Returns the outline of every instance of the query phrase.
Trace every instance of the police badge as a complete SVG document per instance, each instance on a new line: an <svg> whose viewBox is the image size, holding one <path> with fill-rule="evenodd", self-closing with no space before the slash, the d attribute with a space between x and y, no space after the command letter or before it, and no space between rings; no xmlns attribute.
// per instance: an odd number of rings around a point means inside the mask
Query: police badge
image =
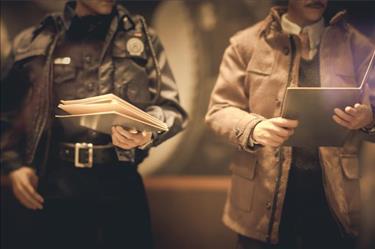
<svg viewBox="0 0 375 249"><path fill-rule="evenodd" d="M142 40L138 38L134 37L132 38L130 38L127 42L126 47L128 51L131 56L140 56L144 51L144 44Z"/></svg>

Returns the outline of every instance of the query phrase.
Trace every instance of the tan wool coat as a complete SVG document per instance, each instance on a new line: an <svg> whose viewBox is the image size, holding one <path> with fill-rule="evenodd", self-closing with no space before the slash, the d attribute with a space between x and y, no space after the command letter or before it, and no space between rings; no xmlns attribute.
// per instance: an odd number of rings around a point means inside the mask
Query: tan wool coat
<svg viewBox="0 0 375 249"><path fill-rule="evenodd" d="M218 79L212 94L206 122L213 131L227 140L238 148L231 162L232 179L223 217L224 223L236 232L251 238L272 243L277 243L280 222L292 157L292 147L271 148L269 147L251 148L248 143L249 135L256 124L261 120L280 116L284 95L288 85L298 86L300 53L300 38L282 32L280 23L282 14L286 9L273 8L269 16L255 25L238 33L230 39L230 44L224 54ZM348 234L357 235L360 207L359 170L358 153L362 141L360 132L354 131L342 147L323 147L319 148L326 197L333 215ZM365 70L374 46L370 41L344 21L344 13L339 13L332 19L322 35L320 46L320 84L325 87L357 86ZM296 43L295 59L292 64L292 40Z"/></svg>

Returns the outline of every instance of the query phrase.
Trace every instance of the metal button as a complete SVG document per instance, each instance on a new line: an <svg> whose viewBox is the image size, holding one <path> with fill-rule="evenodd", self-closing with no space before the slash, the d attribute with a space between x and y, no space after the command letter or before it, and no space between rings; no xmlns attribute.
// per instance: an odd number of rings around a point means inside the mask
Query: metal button
<svg viewBox="0 0 375 249"><path fill-rule="evenodd" d="M132 24L128 17L126 16L122 19L123 23L123 27L126 31L127 30L131 29L133 25Z"/></svg>
<svg viewBox="0 0 375 249"><path fill-rule="evenodd" d="M84 57L85 62L90 63L92 59L92 57L88 55Z"/></svg>
<svg viewBox="0 0 375 249"><path fill-rule="evenodd" d="M97 134L97 132L95 131L91 131L93 130L89 131L90 136L96 136Z"/></svg>
<svg viewBox="0 0 375 249"><path fill-rule="evenodd" d="M287 47L284 47L283 50L284 55L289 55L290 51L291 50Z"/></svg>
<svg viewBox="0 0 375 249"><path fill-rule="evenodd" d="M87 84L87 88L90 92L91 91L94 89L94 83L91 82Z"/></svg>

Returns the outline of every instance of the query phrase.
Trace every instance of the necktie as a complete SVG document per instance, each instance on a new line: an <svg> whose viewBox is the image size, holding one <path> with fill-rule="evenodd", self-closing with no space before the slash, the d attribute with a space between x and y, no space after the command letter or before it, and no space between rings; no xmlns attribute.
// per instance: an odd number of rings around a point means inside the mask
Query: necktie
<svg viewBox="0 0 375 249"><path fill-rule="evenodd" d="M299 36L301 41L301 55L303 59L308 60L310 59L310 45L309 36L307 32L301 32Z"/></svg>

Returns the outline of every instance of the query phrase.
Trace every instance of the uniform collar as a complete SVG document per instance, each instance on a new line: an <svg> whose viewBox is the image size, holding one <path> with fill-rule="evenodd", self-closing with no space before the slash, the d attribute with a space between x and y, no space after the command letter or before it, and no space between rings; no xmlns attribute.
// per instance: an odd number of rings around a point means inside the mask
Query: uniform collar
<svg viewBox="0 0 375 249"><path fill-rule="evenodd" d="M63 14L63 23L66 30L69 30L73 17L76 15L75 10L76 2L74 1L68 1L65 6Z"/></svg>
<svg viewBox="0 0 375 249"><path fill-rule="evenodd" d="M317 22L311 25L303 27L303 28L288 19L288 15L287 13L281 16L281 26L283 31L290 34L297 35L297 37L300 33L304 32L308 34L310 46L310 49L314 49L319 46L320 40L325 27L324 22L324 18L322 18Z"/></svg>
<svg viewBox="0 0 375 249"><path fill-rule="evenodd" d="M70 27L72 20L76 15L75 11L76 1L68 1L65 6L63 14L63 23L66 30L68 30ZM115 16L117 16L120 20L125 16L129 16L127 17L131 18L130 12L122 5L117 3L114 8L115 10Z"/></svg>

